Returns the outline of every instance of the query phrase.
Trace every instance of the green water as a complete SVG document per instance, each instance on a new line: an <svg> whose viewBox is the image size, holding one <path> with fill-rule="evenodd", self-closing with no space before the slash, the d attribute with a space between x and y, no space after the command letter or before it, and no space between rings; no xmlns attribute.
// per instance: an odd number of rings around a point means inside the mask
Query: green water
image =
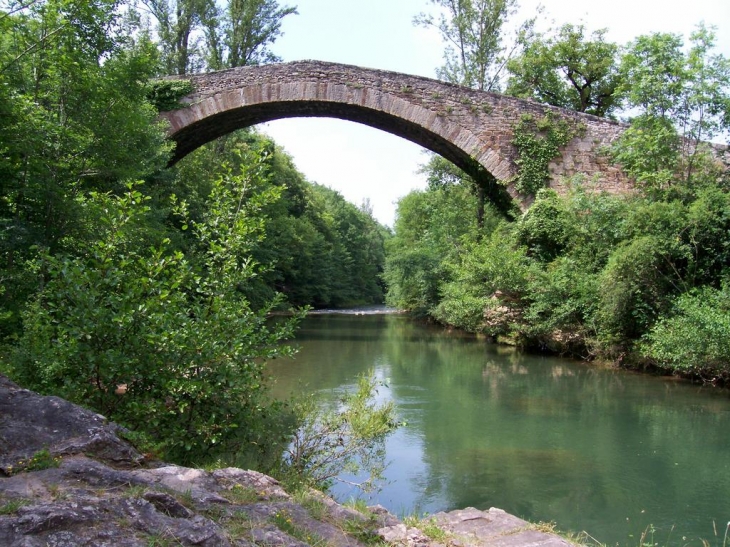
<svg viewBox="0 0 730 547"><path fill-rule="evenodd" d="M277 380L276 393L283 396L294 391L328 391L353 385L356 376L372 368L388 385L379 396L395 401L400 416L408 424L388 441L388 485L370 501L380 503L395 513L433 512L471 506L483 509L497 507L533 521L554 521L561 530L586 531L604 543L635 546L649 524L658 529L653 539L661 545L700 544L700 537L719 547L730 517L730 393L680 382L586 365L563 359L526 355L465 336L422 325L399 315L323 315L306 318L297 340L302 349L294 360L276 362L270 371ZM343 485L334 491L343 500L358 493Z"/></svg>

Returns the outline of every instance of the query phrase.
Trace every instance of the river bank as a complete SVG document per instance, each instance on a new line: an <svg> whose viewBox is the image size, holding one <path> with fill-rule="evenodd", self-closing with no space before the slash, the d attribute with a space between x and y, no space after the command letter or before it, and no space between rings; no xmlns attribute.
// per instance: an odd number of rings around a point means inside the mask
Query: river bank
<svg viewBox="0 0 730 547"><path fill-rule="evenodd" d="M362 511L341 505L318 491L287 493L277 481L258 472L232 468L209 470L180 467L149 459L120 437L124 430L100 416L56 397L44 397L21 388L0 374L0 480L0 544L10 547L52 545L70 545L130 547L181 545L196 545L206 547L260 545L294 547L359 547L374 543L405 546L457 545L471 547L499 544L503 547L570 547L568 541L497 509L485 511L469 509L436 515L421 528L407 525L378 505Z"/></svg>

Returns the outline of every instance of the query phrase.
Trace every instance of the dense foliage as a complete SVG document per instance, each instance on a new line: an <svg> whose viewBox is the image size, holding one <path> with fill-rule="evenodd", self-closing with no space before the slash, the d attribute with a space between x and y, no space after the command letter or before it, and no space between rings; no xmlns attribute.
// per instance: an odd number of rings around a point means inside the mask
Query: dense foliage
<svg viewBox="0 0 730 547"><path fill-rule="evenodd" d="M730 225L729 174L706 141L727 135L730 125L730 61L714 52L714 32L700 24L686 46L681 36L659 33L639 37L623 48L606 41L604 30L587 35L583 26L563 25L559 30L543 34L522 33L519 54L508 61L508 93L553 105L604 116L628 109L630 126L607 152L638 184L635 195L617 196L593 192L591 181L578 176L567 183L571 190L564 196L544 187L548 163L580 129L546 119L523 118L515 128L513 142L518 150L516 186L521 193L536 196L530 208L512 222L486 206L482 222L476 224L470 215L450 215L453 206L464 211L475 208L471 179L432 160L425 169L431 183L428 191L411 193L400 201L393 240L389 241L385 275L388 303L430 316L440 322L530 348L563 352L588 358L601 357L636 366L657 367L713 381L730 381L730 349L727 344Z"/></svg>
<svg viewBox="0 0 730 547"><path fill-rule="evenodd" d="M505 93L524 98L532 98L544 103L601 116L610 115L621 101L617 90L621 81L617 65L619 46L605 40L605 30L595 31L587 40L585 27L566 24L553 35L523 35L521 42L522 52L508 62L507 67L510 74Z"/></svg>
<svg viewBox="0 0 730 547"><path fill-rule="evenodd" d="M408 195L401 203L395 236L390 243L386 272L389 303L431 315L440 322L487 335L501 341L536 349L564 352L583 357L605 357L633 363L653 364L697 374L707 378L727 377L730 370L723 334L730 319L725 292L730 244L730 197L724 189L711 185L698 190L691 198L660 200L640 196L622 197L591 193L578 184L568 196L559 196L549 189L539 192L534 206L515 223L493 215L479 238L474 236L474 228L438 216L438 230L413 231L406 228L427 215L427 204L443 189ZM458 234L456 245L451 235L452 230Z"/></svg>
<svg viewBox="0 0 730 547"><path fill-rule="evenodd" d="M378 277L384 262L384 240L389 234L369 213L346 202L337 192L306 181L281 149L254 130L243 130L206 146L172 168L165 168L172 148L157 117L158 108L171 108L190 88L184 79L169 85L154 79L172 68L204 67L202 49L192 48L195 33L217 16L218 62L231 66L271 59L267 46L277 35L281 18L294 10L271 1L232 2L224 13L216 3L192 0L144 2L160 23L153 34L146 31L134 4L118 0L47 0L30 2L0 2L0 289L1 369L27 387L85 404L128 427L130 434L166 458L185 463L224 459L244 465L274 465L280 457L299 418L268 398L265 362L292 352L282 343L291 336L298 318L271 320L272 312L300 306L338 306L381 302L384 294Z"/></svg>

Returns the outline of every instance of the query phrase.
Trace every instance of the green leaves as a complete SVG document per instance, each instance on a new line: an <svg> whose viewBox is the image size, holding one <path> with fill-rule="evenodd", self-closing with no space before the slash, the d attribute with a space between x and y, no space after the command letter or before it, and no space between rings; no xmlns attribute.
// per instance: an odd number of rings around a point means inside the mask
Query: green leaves
<svg viewBox="0 0 730 547"><path fill-rule="evenodd" d="M550 162L559 155L560 148L564 146L583 129L572 123L548 111L543 118L537 119L532 115L524 114L513 130L513 137L512 142L517 150L518 156L514 163L520 168L514 184L518 192L524 195L535 195L540 189L544 188L549 178L548 166Z"/></svg>
<svg viewBox="0 0 730 547"><path fill-rule="evenodd" d="M244 175L219 177L214 183L206 218L192 224L200 245L196 260L188 261L182 253L172 250L168 238L149 248L139 247L135 229L151 211L144 196L132 186L121 198L98 193L81 198L85 207L96 209L103 220L104 232L84 244L78 257L44 256L42 266L49 281L25 313L25 331L14 357L16 378L27 386L84 404L148 436L173 460L183 463L210 457L222 450L235 451L245 445L271 405L265 400L264 361L290 352L279 343L291 335L296 319L270 324L266 315L281 301L276 298L257 311L252 310L239 287L255 272L246 255L263 230L256 211L278 195L270 190L258 193L261 162L251 160ZM184 204L177 204L178 214L185 214Z"/></svg>
<svg viewBox="0 0 730 547"><path fill-rule="evenodd" d="M721 55L713 53L715 37L712 31L701 24L690 37L690 47L686 50L681 36L663 33L641 36L631 43L621 62L622 91L630 107L640 108L640 113L632 122L632 127L621 136L614 147L613 156L647 192L657 194L678 183L686 185L713 183L719 176L719 169L706 159L709 154L703 143L721 134L730 126L730 62Z"/></svg>
<svg viewBox="0 0 730 547"><path fill-rule="evenodd" d="M308 398L295 403L295 413L299 421L299 428L285 452L284 473L292 480L316 487L326 489L343 474L366 475L357 485L364 492L375 490L386 466L384 441L401 425L396 419L393 402L377 403L378 388L383 385L371 374L359 378L354 390L344 393L334 401L326 401L319 398Z"/></svg>
<svg viewBox="0 0 730 547"><path fill-rule="evenodd" d="M720 290L704 287L681 295L675 301L672 313L658 322L645 337L641 348L644 354L663 366L667 366L699 376L705 380L716 381L719 377L727 379L730 374L728 363L730 359L730 292L725 282Z"/></svg>
<svg viewBox="0 0 730 547"><path fill-rule="evenodd" d="M173 110L187 106L180 102L180 99L193 91L192 83L188 80L155 80L147 83L146 96L152 105L160 112Z"/></svg>
<svg viewBox="0 0 730 547"><path fill-rule="evenodd" d="M431 0L442 12L437 20L431 15L423 13L414 18L414 24L437 29L446 45L444 53L445 64L437 70L438 77L448 82L463 85L484 91L499 91L501 71L509 54L503 44L502 30L511 15L515 13L517 6L516 0ZM522 31L531 27L534 19L523 24Z"/></svg>
<svg viewBox="0 0 730 547"><path fill-rule="evenodd" d="M507 65L510 76L505 93L524 98L532 98L543 103L601 116L609 116L619 105L619 96L617 92L621 79L618 73L618 46L605 40L606 29L596 31L588 38L584 26L565 24L552 36L540 35L523 39L521 55L509 61Z"/></svg>

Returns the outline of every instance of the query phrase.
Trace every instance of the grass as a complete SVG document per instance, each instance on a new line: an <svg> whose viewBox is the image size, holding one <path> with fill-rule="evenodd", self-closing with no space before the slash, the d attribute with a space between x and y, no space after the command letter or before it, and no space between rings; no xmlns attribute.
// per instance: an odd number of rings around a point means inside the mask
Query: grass
<svg viewBox="0 0 730 547"><path fill-rule="evenodd" d="M361 498L351 498L345 502L344 505L362 513L368 515L370 512L367 506L367 502Z"/></svg>
<svg viewBox="0 0 730 547"><path fill-rule="evenodd" d="M8 466L8 473L11 475L23 472L37 471L59 467L61 461L61 457L53 457L47 449L42 449L33 454L28 460L19 460L15 466Z"/></svg>
<svg viewBox="0 0 730 547"><path fill-rule="evenodd" d="M195 510L196 506L194 497L192 493L192 489L187 489L182 492L174 492L176 498L182 505L191 510Z"/></svg>
<svg viewBox="0 0 730 547"><path fill-rule="evenodd" d="M0 506L0 516L7 515L12 515L16 513L22 507L29 504L31 502L24 499L18 499L9 501Z"/></svg>
<svg viewBox="0 0 730 547"><path fill-rule="evenodd" d="M290 536L314 547L323 547L327 545L326 541L321 537L315 533L308 531L302 527L293 522L292 518L287 511L282 510L276 512L270 520L276 527Z"/></svg>
<svg viewBox="0 0 730 547"><path fill-rule="evenodd" d="M348 535L353 537L359 541L368 545L374 546L387 545L377 533L375 520L371 519L367 521L349 520L344 521L341 525L341 530Z"/></svg>
<svg viewBox="0 0 730 547"><path fill-rule="evenodd" d="M141 498L146 491L147 491L147 487L143 485L131 485L124 490L122 496L128 498Z"/></svg>
<svg viewBox="0 0 730 547"><path fill-rule="evenodd" d="M169 529L163 531L151 534L147 538L147 547L177 547L184 545L181 541L174 537Z"/></svg>
<svg viewBox="0 0 730 547"><path fill-rule="evenodd" d="M321 521L328 521L330 516L327 506L324 502L301 487L292 496L295 502L304 507L313 519Z"/></svg>
<svg viewBox="0 0 730 547"><path fill-rule="evenodd" d="M253 522L248 514L239 511L234 513L231 517L222 522L218 522L226 531L230 540L250 540L253 527Z"/></svg>
<svg viewBox="0 0 730 547"><path fill-rule="evenodd" d="M408 527L412 527L417 528L425 535L436 542L446 544L452 536L450 533L444 530L436 524L435 519L431 518L420 518L414 515L410 515L403 518L403 523Z"/></svg>
<svg viewBox="0 0 730 547"><path fill-rule="evenodd" d="M237 504L248 504L257 502L259 500L259 496L255 489L236 484L229 490L222 491L221 495L227 499L232 503Z"/></svg>

